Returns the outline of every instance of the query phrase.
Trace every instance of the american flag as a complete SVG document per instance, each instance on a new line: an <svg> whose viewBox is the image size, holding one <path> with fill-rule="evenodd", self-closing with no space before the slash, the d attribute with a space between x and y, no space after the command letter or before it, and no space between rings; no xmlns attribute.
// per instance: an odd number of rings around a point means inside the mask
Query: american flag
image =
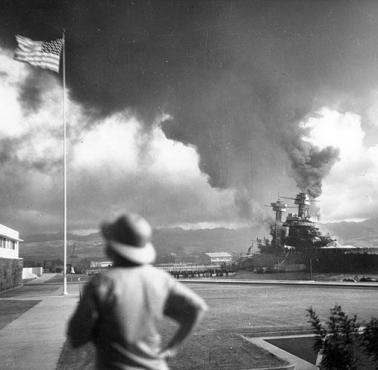
<svg viewBox="0 0 378 370"><path fill-rule="evenodd" d="M60 55L63 45L63 39L59 39L52 41L47 42L41 41L34 41L24 36L16 35L18 46L15 52L14 59L31 64L31 65L46 69L49 69L59 74L59 69Z"/></svg>

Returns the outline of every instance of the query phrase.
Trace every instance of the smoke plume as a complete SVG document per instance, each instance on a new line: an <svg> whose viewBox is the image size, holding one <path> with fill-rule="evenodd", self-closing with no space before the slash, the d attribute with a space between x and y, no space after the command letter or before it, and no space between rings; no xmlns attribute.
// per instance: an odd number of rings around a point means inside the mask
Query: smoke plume
<svg viewBox="0 0 378 370"><path fill-rule="evenodd" d="M315 111L325 102L332 104L339 96L339 85L343 86L345 95L359 93L358 83L370 84L371 75L361 73L368 58L363 50L350 54L350 27L343 14L356 14L353 4L307 2L243 1L185 1L145 1L92 2L90 10L86 1L52 1L48 7L25 7L25 3L16 1L2 15L3 44L14 49L14 34L18 32L34 39L60 38L59 28L67 29L66 57L67 61L67 81L74 99L85 108L88 117L104 118L126 109L132 109L148 127L157 115L165 113L171 117L161 124L167 137L195 147L200 155L200 167L213 187L223 189L236 189L235 202L243 218L260 217L255 208L250 206L248 199L264 204L279 192L293 191L294 184L314 197L319 196L323 180L337 159L337 151L332 148L319 149L302 141L303 132L298 123L308 114ZM21 87L20 94L28 109L38 107L40 97L34 92L35 81L31 78ZM335 44L344 61L349 57L350 65L359 66L357 71L349 71L335 54ZM343 72L348 73L349 79L345 80Z"/></svg>
<svg viewBox="0 0 378 370"><path fill-rule="evenodd" d="M307 193L313 198L317 198L322 193L322 180L329 172L333 165L338 160L339 150L332 147L327 147L321 150L309 143L302 141L300 141L295 143L288 153L291 160L293 175L300 190Z"/></svg>

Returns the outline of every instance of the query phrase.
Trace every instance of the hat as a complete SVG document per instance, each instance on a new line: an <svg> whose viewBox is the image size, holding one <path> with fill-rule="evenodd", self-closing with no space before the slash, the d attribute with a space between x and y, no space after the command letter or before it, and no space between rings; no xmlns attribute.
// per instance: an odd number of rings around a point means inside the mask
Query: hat
<svg viewBox="0 0 378 370"><path fill-rule="evenodd" d="M121 257L133 262L140 264L149 264L154 262L156 255L154 247L150 241L152 233L152 230L150 225L145 219L138 215L134 214L126 214L121 216L111 223L103 223L101 226L102 233L107 243L107 248Z"/></svg>

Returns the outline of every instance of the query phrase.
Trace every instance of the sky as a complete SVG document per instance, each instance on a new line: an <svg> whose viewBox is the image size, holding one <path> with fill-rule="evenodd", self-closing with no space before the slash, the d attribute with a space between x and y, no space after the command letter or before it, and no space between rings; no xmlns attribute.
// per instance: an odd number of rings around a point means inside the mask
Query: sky
<svg viewBox="0 0 378 370"><path fill-rule="evenodd" d="M68 230L74 232L95 230L100 223L127 211L141 213L156 227L183 227L187 228L236 227L268 222L272 216L269 204L280 196L293 196L300 191L308 192L316 201L321 221L361 220L378 217L378 6L375 1L317 1L271 0L257 1L1 1L0 27L0 222L24 233L54 232L62 230L63 185L62 174L62 68L58 74L13 60L17 34L43 41L57 39L66 30L66 75L68 102L66 109L68 132Z"/></svg>

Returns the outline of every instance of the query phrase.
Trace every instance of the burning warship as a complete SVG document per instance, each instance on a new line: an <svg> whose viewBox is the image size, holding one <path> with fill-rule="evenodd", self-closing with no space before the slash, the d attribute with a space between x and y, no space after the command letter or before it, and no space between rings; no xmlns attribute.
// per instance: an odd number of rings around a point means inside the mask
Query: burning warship
<svg viewBox="0 0 378 370"><path fill-rule="evenodd" d="M279 198L276 202L271 203L271 207L275 213L275 222L271 225L270 230L271 240L264 238L265 240L257 239L257 246L262 253L280 253L286 250L292 249L303 252L311 250L335 245L336 240L331 238L331 236L322 234L314 221L310 220L310 210L311 200L308 194L301 192L295 198L285 197L280 198L292 199L297 206L298 210L297 214L289 213L285 221L282 221L283 213L287 211L288 205Z"/></svg>
<svg viewBox="0 0 378 370"><path fill-rule="evenodd" d="M378 272L378 254L373 249L365 248L358 248L351 246L342 246L333 238L329 234L325 235L320 231L317 222L311 220L310 209L314 200L306 193L302 192L293 198L280 196L276 202L272 202L270 206L275 214L275 219L270 226L270 232L271 238L256 239L258 253L252 253L254 242L249 248L246 256L240 260L240 267L259 272L275 272L308 271L311 277L313 272L327 273L332 272L361 274L368 272ZM297 213L289 213L283 222L283 214L290 208L297 208ZM289 206L281 199L289 199L294 201L295 206Z"/></svg>

